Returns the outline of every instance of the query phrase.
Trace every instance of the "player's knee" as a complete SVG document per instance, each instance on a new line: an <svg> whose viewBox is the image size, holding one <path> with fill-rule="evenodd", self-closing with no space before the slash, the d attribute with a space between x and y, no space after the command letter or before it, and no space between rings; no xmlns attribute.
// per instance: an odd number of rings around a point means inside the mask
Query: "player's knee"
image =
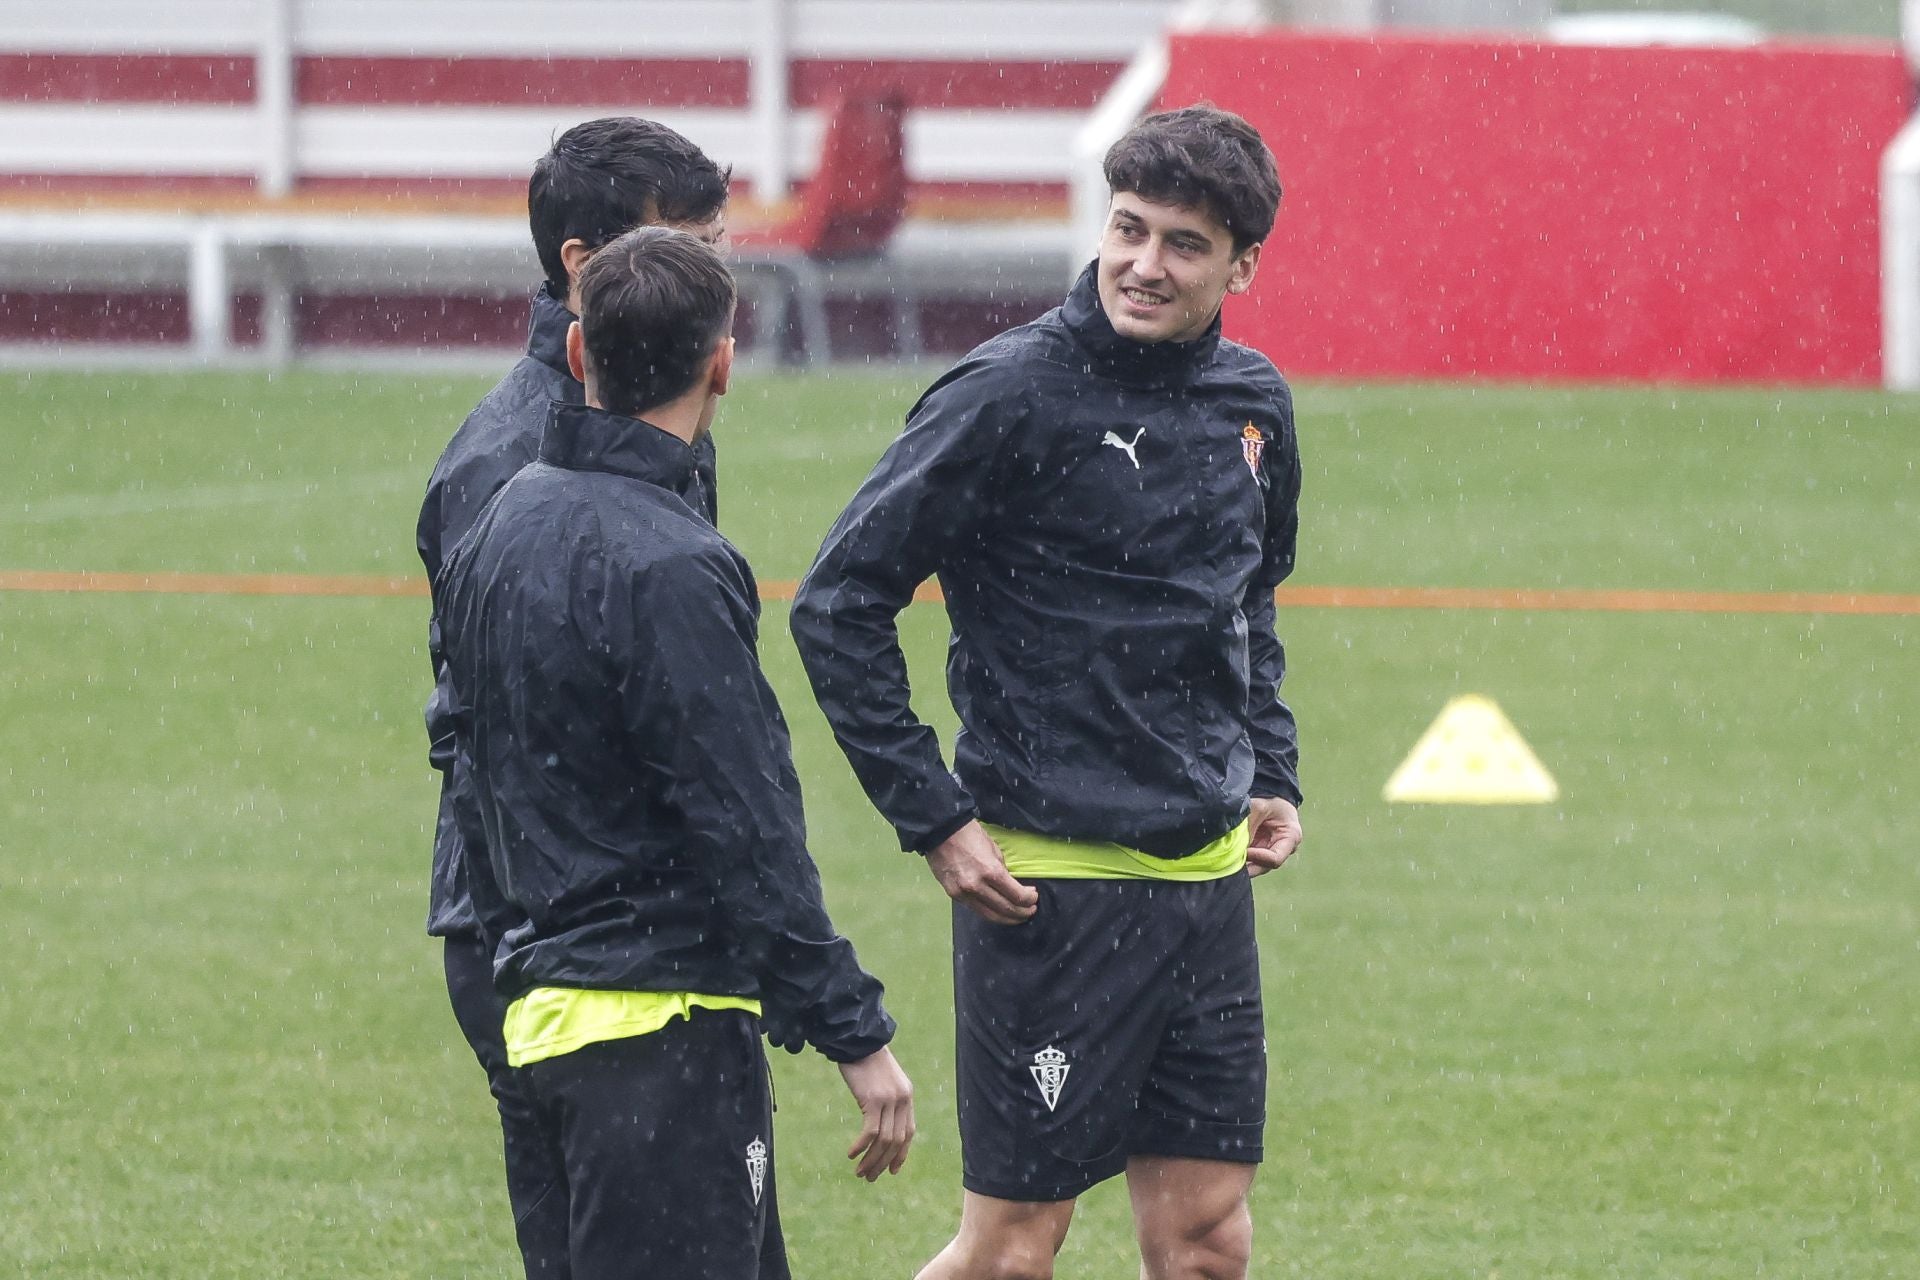
<svg viewBox="0 0 1920 1280"><path fill-rule="evenodd" d="M1239 1280L1246 1276L1251 1256L1253 1232L1250 1212L1243 1204L1233 1213L1215 1224L1196 1241L1197 1265L1194 1275L1210 1280Z"/></svg>
<svg viewBox="0 0 1920 1280"><path fill-rule="evenodd" d="M1050 1248L1045 1241L1024 1239L1012 1234L983 1237L964 1228L938 1257L919 1273L917 1280L1038 1280L1052 1280L1055 1246Z"/></svg>
<svg viewBox="0 0 1920 1280"><path fill-rule="evenodd" d="M992 1280L1052 1280L1054 1272L1054 1258L1051 1252L1016 1243L996 1249L988 1264L985 1274Z"/></svg>
<svg viewBox="0 0 1920 1280"><path fill-rule="evenodd" d="M1155 1280L1243 1280L1247 1273L1252 1249L1252 1219L1244 1202L1222 1216L1183 1222L1165 1231L1159 1239L1142 1239L1142 1249L1149 1262L1146 1273Z"/></svg>
<svg viewBox="0 0 1920 1280"><path fill-rule="evenodd" d="M988 1280L1053 1280L1055 1248L1049 1241L1027 1234L1010 1233L1002 1237L981 1243L978 1255L979 1268L974 1273Z"/></svg>

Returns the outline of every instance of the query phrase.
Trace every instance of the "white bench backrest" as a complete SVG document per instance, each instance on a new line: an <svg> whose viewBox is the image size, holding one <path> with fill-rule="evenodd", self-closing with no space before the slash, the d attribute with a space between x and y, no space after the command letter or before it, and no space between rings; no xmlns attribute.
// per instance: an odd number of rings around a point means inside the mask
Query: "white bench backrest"
<svg viewBox="0 0 1920 1280"><path fill-rule="evenodd" d="M872 62L909 92L908 168L919 183L1065 184L1074 129L1133 51L1159 31L1175 6L1168 0L604 0L64 0L0 0L0 89L0 175L149 176L178 179L407 178L520 179L557 130L598 114L643 113L681 130L750 181L767 178L777 194L789 174L810 172L819 146L821 86L873 74ZM551 87L567 73L546 59L600 60L579 100ZM256 101L256 86L290 85L286 103ZM784 46L775 77L764 73ZM796 105L761 100L774 93Z"/></svg>

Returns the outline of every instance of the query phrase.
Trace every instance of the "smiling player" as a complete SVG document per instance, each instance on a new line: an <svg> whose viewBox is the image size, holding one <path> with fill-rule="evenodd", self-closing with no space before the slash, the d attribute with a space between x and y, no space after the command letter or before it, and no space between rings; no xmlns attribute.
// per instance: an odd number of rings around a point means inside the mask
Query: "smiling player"
<svg viewBox="0 0 1920 1280"><path fill-rule="evenodd" d="M1281 192L1271 153L1245 120L1207 106L1149 117L1107 153L1111 204L1098 255L1061 307L980 347L933 385L831 532L799 592L791 624L819 700L871 799L953 899L959 1102L965 1193L960 1232L920 1278L1049 1277L1079 1194L1124 1172L1149 1280L1243 1277L1252 1244L1246 1196L1263 1147L1265 1052L1250 877L1281 865L1300 842L1295 722L1278 694L1286 659L1274 632L1274 588L1293 568L1300 475L1289 388L1265 356L1220 338L1222 300L1251 287ZM938 574L953 627L947 680L962 727L949 773L932 730L913 717L895 622L918 583Z"/></svg>

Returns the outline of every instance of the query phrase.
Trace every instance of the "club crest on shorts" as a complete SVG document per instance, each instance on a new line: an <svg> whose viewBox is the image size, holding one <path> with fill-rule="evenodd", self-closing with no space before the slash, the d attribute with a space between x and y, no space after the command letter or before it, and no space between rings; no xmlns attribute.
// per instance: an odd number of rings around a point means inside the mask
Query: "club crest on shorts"
<svg viewBox="0 0 1920 1280"><path fill-rule="evenodd" d="M1071 1069L1066 1054L1054 1046L1049 1046L1034 1055L1030 1069L1040 1093L1050 1112L1056 1109L1063 1084Z"/></svg>
<svg viewBox="0 0 1920 1280"><path fill-rule="evenodd" d="M762 1140L756 1137L746 1148L745 1161L749 1175L754 1201L757 1205L761 1200L768 1163L768 1148Z"/></svg>
<svg viewBox="0 0 1920 1280"><path fill-rule="evenodd" d="M1244 459L1256 480L1260 477L1260 466L1266 444L1265 437L1250 420L1243 429L1241 436Z"/></svg>

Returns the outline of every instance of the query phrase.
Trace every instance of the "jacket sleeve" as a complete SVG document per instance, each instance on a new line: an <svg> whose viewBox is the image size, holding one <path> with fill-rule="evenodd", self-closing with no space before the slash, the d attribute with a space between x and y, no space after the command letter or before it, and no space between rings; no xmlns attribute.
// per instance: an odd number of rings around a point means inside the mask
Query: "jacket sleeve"
<svg viewBox="0 0 1920 1280"><path fill-rule="evenodd" d="M452 728L448 707L450 695L446 687L444 646L442 640L437 599L430 608L428 630L428 655L435 685L423 710L429 745L429 763L444 775L452 766ZM416 545L430 588L434 582L443 563L441 519L442 477L437 466L428 489L416 527Z"/></svg>
<svg viewBox="0 0 1920 1280"><path fill-rule="evenodd" d="M898 639L897 618L919 584L965 553L976 539L993 496L994 455L1020 413L1018 393L1002 370L977 358L963 363L932 386L910 413L905 430L887 450L832 529L796 594L790 626L817 700L869 798L898 834L903 849L926 852L975 816L974 802L943 762L936 734L910 709L908 672Z"/></svg>
<svg viewBox="0 0 1920 1280"><path fill-rule="evenodd" d="M444 774L451 769L453 761L453 730L448 708L451 695L447 685L446 665L437 614L429 619L429 653L435 675L435 683L423 710L429 745L428 758L432 767Z"/></svg>
<svg viewBox="0 0 1920 1280"><path fill-rule="evenodd" d="M425 707L430 763L445 775L452 766L452 733L447 710L449 695L444 682L444 647L441 641L437 579L459 541L505 484L535 456L548 401L516 371L468 414L432 472L416 525L416 549L435 597L429 622L429 654L436 685ZM491 432L496 437L492 444L477 448L467 441L486 438ZM524 424L504 434L503 425Z"/></svg>
<svg viewBox="0 0 1920 1280"><path fill-rule="evenodd" d="M506 934L525 924L525 914L512 905L500 888L494 869L487 856L467 857L466 850L486 850L481 802L469 753L474 735L473 708L453 679L453 669L444 646L450 629L441 623L437 613L433 628L437 677L429 718L430 726L437 716L444 735L433 741L436 766L442 770L441 802L435 830L434 893L437 905L464 900L472 909L464 924L475 926L490 949L496 950ZM436 596L443 584L436 580Z"/></svg>
<svg viewBox="0 0 1920 1280"><path fill-rule="evenodd" d="M1275 633L1276 612L1273 592L1294 569L1302 473L1290 393L1282 385L1275 404L1279 425L1261 463L1266 474L1266 530L1262 562L1242 601L1247 623L1250 679L1248 716L1255 761L1253 795L1282 797L1298 805L1302 799L1298 769L1298 736L1293 713L1279 693L1286 671L1285 647Z"/></svg>
<svg viewBox="0 0 1920 1280"><path fill-rule="evenodd" d="M881 1005L882 985L860 967L850 942L836 934L824 906L818 872L806 848L802 805L786 724L757 659L752 588L740 566L717 553L701 552L658 560L630 579L609 581L609 606L626 616L608 619L614 659L625 675L619 691L643 769L659 769L669 806L684 820L689 858L712 889L739 955L759 983L768 1037L792 1051L808 1043L834 1061L857 1061L889 1043L896 1026ZM627 656L616 652L622 636L636 648Z"/></svg>
<svg viewBox="0 0 1920 1280"><path fill-rule="evenodd" d="M446 871L452 878L448 896L462 895L471 903L473 923L490 950L497 952L503 937L525 928L528 917L505 896L488 856L449 858ZM464 750L455 748L445 775L440 823L452 825L453 830L447 838L457 841L460 850L482 850L487 848L470 759Z"/></svg>

